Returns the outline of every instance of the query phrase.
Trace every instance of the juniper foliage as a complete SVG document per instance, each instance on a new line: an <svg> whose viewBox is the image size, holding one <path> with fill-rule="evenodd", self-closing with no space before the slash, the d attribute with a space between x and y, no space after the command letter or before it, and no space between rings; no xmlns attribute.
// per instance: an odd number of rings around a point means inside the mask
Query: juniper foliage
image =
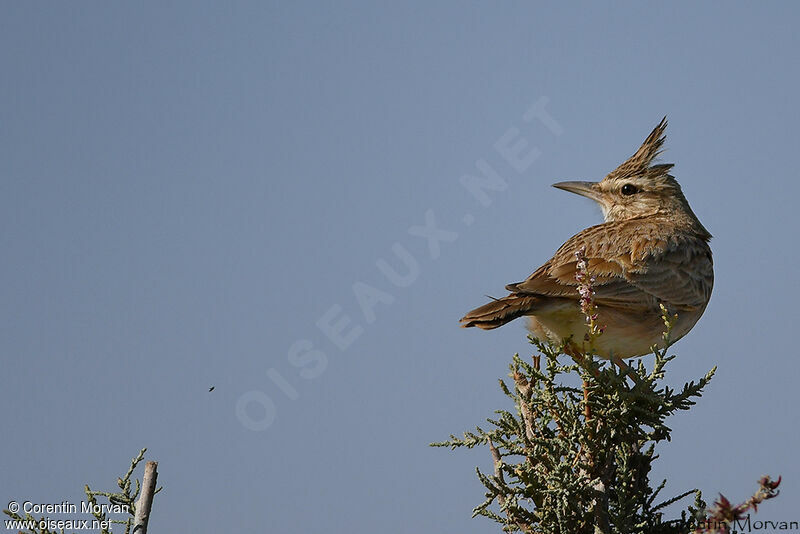
<svg viewBox="0 0 800 534"><path fill-rule="evenodd" d="M640 358L635 366L623 371L605 361L596 359L590 351L571 342L557 347L530 337L539 352L530 363L516 354L510 366L511 383L500 380L500 388L514 403L515 411L498 410L489 430L481 429L431 445L450 448L488 446L494 461L494 473L476 472L486 489L486 499L474 509L473 516L482 515L501 523L506 531L554 533L651 533L686 532L689 524L706 509L699 492L693 489L665 499L660 496L667 480L653 487L649 478L657 444L670 439L671 430L665 421L673 414L690 408L712 378L715 368L698 380L689 382L677 391L663 383L666 365L676 356L667 356L674 317L669 317L664 309L664 349L654 348L653 368L647 369ZM666 506L693 494L696 499L678 517L671 520L663 518ZM590 336L600 335L602 331L589 324ZM571 356L570 363L561 363L559 356Z"/></svg>

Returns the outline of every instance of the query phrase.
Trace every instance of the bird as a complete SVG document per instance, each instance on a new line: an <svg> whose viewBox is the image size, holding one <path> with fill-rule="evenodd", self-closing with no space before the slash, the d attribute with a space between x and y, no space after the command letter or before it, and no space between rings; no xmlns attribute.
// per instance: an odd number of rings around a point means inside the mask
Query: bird
<svg viewBox="0 0 800 534"><path fill-rule="evenodd" d="M570 340L581 343L587 338L587 319L581 308L580 267L592 281L598 323L604 332L592 341L592 349L597 356L617 362L649 353L665 344L662 304L670 315L677 314L670 335L670 342L677 341L691 330L703 314L711 297L714 276L710 234L692 210L671 170L675 164L654 163L662 152L666 137L667 118L663 117L633 155L598 182L570 181L555 183L553 187L587 197L600 205L604 218L603 223L587 228L567 240L552 257L523 281L506 285L509 295L494 300L469 312L460 320L461 326L494 329L520 317L528 316L530 330L535 337L558 344Z"/></svg>

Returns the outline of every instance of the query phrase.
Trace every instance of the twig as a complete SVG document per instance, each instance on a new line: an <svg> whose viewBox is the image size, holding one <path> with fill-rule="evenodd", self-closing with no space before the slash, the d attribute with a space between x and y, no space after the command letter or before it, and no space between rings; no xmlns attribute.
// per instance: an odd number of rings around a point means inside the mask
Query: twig
<svg viewBox="0 0 800 534"><path fill-rule="evenodd" d="M625 376L629 376L633 381L636 386L643 386L643 383L641 379L627 363L621 358L616 356L612 356L611 361L619 367L624 377Z"/></svg>
<svg viewBox="0 0 800 534"><path fill-rule="evenodd" d="M511 509L506 507L506 498L504 494L498 491L497 498L501 508L505 508L509 523L513 523L521 532L532 532L530 526L516 519ZM501 469L502 463L501 457L499 452L490 439L488 442L493 460L495 478L501 483L501 487L505 485L504 477Z"/></svg>
<svg viewBox="0 0 800 534"><path fill-rule="evenodd" d="M526 447L530 447L537 434L536 429L533 423L536 419L537 414L535 408L533 413L529 405L531 397L531 385L525 378L523 374L518 371L514 371L513 377L516 387L520 394L520 403L521 416L525 426L525 441Z"/></svg>
<svg viewBox="0 0 800 534"><path fill-rule="evenodd" d="M583 391L584 407L584 412L585 422L588 426L592 416L591 407L589 401L590 394L589 391L589 385L588 381L584 379L582 382Z"/></svg>

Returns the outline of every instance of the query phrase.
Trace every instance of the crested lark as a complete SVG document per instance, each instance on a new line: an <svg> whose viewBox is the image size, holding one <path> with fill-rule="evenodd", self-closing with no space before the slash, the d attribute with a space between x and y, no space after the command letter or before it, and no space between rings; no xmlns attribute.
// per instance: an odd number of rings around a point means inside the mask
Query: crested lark
<svg viewBox="0 0 800 534"><path fill-rule="evenodd" d="M510 294L470 311L461 320L462 326L493 329L521 316L530 316L530 328L537 337L559 343L565 339L582 340L587 332L586 318L581 312L576 274L576 252L582 251L592 277L599 324L605 327L604 334L595 340L594 349L599 356L616 360L646 354L653 345L662 345L663 322L660 304L665 304L670 314L679 314L672 332L672 339L677 340L689 332L704 312L712 292L713 280L712 254L708 242L711 236L694 214L674 177L668 174L673 164L653 164L665 141L666 117L632 156L599 182L560 182L553 186L597 201L603 211L605 222L586 229L566 241L551 258L524 281L506 286Z"/></svg>

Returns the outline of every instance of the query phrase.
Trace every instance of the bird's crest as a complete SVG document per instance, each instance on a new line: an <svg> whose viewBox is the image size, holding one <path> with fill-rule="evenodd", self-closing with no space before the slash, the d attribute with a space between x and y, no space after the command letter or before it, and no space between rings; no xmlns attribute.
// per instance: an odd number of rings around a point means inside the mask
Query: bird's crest
<svg viewBox="0 0 800 534"><path fill-rule="evenodd" d="M622 178L644 174L650 177L657 177L666 175L673 166L673 164L664 164L652 165L653 160L661 154L666 137L665 132L667 125L666 115L659 124L654 128L634 155L633 155L616 169L609 174L609 178Z"/></svg>

